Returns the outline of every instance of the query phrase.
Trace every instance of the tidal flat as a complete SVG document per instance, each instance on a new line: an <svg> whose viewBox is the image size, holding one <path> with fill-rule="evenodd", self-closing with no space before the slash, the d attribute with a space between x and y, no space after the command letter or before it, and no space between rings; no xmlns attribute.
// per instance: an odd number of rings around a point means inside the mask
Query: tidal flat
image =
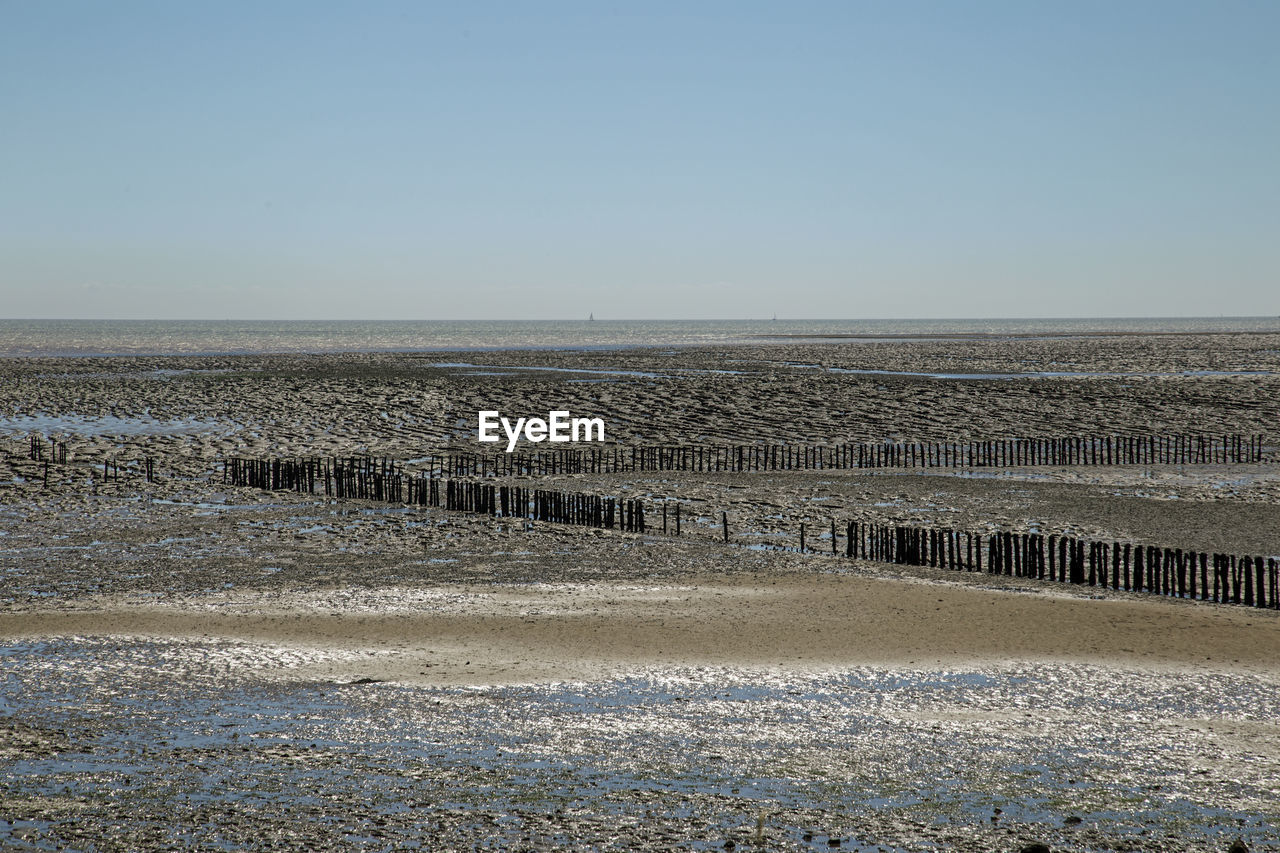
<svg viewBox="0 0 1280 853"><path fill-rule="evenodd" d="M1239 837L1251 850L1280 848L1280 611L1070 584L852 560L830 554L829 522L940 523L957 529L1033 531L1274 557L1280 555L1280 466L1273 434L1280 394L1280 334L1088 335L818 341L783 339L757 345L451 352L6 358L0 388L0 847L35 850L304 849L688 849L1017 850L1037 842L1056 850L1225 850ZM964 440L1082 434L1263 433L1263 459L1246 463L702 473L656 471L511 479L524 486L681 503L686 523L679 538L225 485L219 463L234 457L373 455L412 465L440 451L492 451L474 441L478 410L540 416L555 408L605 419L609 442L624 445ZM31 435L64 447L65 462L31 460Z"/></svg>

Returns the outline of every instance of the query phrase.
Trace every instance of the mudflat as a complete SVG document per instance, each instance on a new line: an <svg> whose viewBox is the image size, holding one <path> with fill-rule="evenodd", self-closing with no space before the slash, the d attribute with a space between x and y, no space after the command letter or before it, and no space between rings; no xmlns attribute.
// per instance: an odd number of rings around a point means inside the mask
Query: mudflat
<svg viewBox="0 0 1280 853"><path fill-rule="evenodd" d="M577 351L9 358L0 389L0 642L5 648L0 734L0 838L10 845L134 849L339 846L724 848L726 842L788 848L1011 850L1038 841L1059 849L1191 850L1274 845L1280 770L1280 610L1028 578L851 559L830 553L846 521L1054 535L1272 558L1280 554L1280 471L1272 436L1280 390L1280 335L1105 335L817 341L784 339L755 346ZM1245 462L693 473L673 470L503 478L497 483L681 505L682 531L633 533L224 483L222 461L233 457L376 456L413 471L441 452L493 452L474 440L479 410L542 416L555 408L604 419L610 445L974 441L1051 435L1264 434L1262 458Z"/></svg>

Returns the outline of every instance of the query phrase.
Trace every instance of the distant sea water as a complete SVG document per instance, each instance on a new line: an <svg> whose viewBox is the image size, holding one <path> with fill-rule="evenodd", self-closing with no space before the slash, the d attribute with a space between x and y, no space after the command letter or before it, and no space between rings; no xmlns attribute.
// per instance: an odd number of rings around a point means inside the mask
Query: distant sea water
<svg viewBox="0 0 1280 853"><path fill-rule="evenodd" d="M822 336L1007 335L1126 333L1280 332L1280 318L1270 317L1192 318L850 320L460 321L302 321L0 320L0 356L186 355L408 351L454 351L511 349L604 349L649 346L675 346L761 343L779 336Z"/></svg>

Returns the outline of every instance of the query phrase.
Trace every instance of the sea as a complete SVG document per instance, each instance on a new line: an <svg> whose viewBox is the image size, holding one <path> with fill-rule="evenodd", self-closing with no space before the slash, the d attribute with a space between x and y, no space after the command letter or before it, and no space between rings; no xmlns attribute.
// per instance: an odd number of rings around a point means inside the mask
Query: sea
<svg viewBox="0 0 1280 853"><path fill-rule="evenodd" d="M477 351L511 349L612 349L633 347L749 344L791 339L963 336L1009 336L1237 332L1280 332L1280 317L1154 318L749 320L399 321L260 321L0 319L0 357L53 357L123 355L203 355L289 353Z"/></svg>

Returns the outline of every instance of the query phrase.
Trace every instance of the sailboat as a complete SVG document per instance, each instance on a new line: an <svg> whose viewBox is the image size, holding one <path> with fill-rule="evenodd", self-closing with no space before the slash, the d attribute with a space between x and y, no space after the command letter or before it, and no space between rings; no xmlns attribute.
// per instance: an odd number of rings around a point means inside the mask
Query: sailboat
<svg viewBox="0 0 1280 853"><path fill-rule="evenodd" d="M591 313L589 315L589 321L594 321L594 315L595 314Z"/></svg>

